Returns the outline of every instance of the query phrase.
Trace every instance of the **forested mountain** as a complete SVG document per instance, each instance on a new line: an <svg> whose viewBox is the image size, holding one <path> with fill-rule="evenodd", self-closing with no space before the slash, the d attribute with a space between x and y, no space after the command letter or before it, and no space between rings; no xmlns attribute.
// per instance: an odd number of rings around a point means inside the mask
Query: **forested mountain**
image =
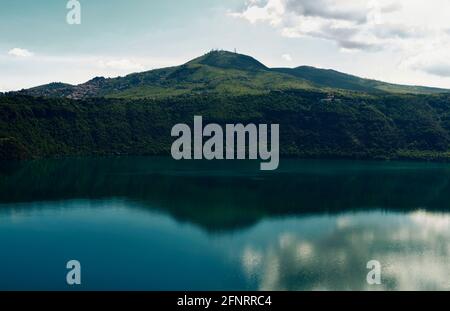
<svg viewBox="0 0 450 311"><path fill-rule="evenodd" d="M448 92L448 90L434 88L396 85L373 80L364 79L331 70L318 69L313 67L283 68L269 68L253 58L249 56L223 51L212 51L181 66L160 69L144 72L131 74L124 77L106 79L100 76L85 83L76 86L60 83L49 84L22 91L24 95L52 97L62 97L76 99L83 99L92 97L123 98L133 99L142 98L162 98L176 95L191 94L220 94L224 95L265 94L271 91L302 90L330 90L336 92L344 91L374 93L430 94Z"/></svg>
<svg viewBox="0 0 450 311"><path fill-rule="evenodd" d="M254 95L225 96L221 94L182 95L173 97L150 99L116 99L94 98L79 100L60 98L39 98L14 94L0 95L0 159L22 159L45 157L100 155L169 155L172 138L170 134L172 126L180 122L192 124L194 115L202 115L205 123L280 123L280 150L282 157L385 159L412 159L445 160L449 158L450 142L450 95L391 95L346 94L301 90L281 92L273 91L266 94Z"/></svg>
<svg viewBox="0 0 450 311"><path fill-rule="evenodd" d="M212 51L181 66L149 71L112 79L98 77L78 86L54 83L19 92L0 95L0 159L25 159L43 157L98 155L168 155L172 141L171 128L178 123L192 123L195 115L202 115L205 123L280 123L280 148L281 156L327 158L394 159L433 159L446 160L450 155L450 95L446 90L423 87L402 86L364 79L334 71L307 67L271 69L251 57L223 51Z"/></svg>

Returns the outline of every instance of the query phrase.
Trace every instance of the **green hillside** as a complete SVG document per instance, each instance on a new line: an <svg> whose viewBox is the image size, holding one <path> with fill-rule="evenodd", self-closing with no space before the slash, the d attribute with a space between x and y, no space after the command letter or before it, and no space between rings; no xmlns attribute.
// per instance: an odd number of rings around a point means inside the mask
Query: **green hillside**
<svg viewBox="0 0 450 311"><path fill-rule="evenodd" d="M63 97L75 99L83 99L93 97L120 98L136 99L143 98L161 98L188 94L192 95L205 94L242 95L249 94L253 95L266 94L271 91L302 90L330 90L336 92L348 91L357 92L375 93L430 94L446 92L449 90L432 88L396 85L377 81L364 79L331 70L324 70L311 67L285 68L269 68L253 58L249 56L223 51L212 51L183 65L127 75L123 77L106 79L101 77L95 78L85 83L74 86L61 83L55 83L21 91L22 94L34 96L53 97Z"/></svg>
<svg viewBox="0 0 450 311"><path fill-rule="evenodd" d="M377 93L418 94L431 94L449 92L449 90L436 88L417 86L411 86L392 84L374 80L360 78L356 76L346 74L330 69L322 69L306 66L301 66L293 69L287 68L275 68L274 71L295 76L301 79L304 79L314 84L316 87L323 88L339 89L362 92Z"/></svg>
<svg viewBox="0 0 450 311"><path fill-rule="evenodd" d="M224 125L228 123L280 123L280 150L282 157L380 159L411 159L444 160L450 159L450 95L354 95L338 94L331 100L326 92L304 91L287 91L256 95L227 96L219 95L187 95L158 99L93 99L81 100L37 98L19 95L0 95L0 159L25 159L39 157L79 156L94 155L170 155L171 137L171 128L178 123L192 124L194 115L202 115L206 124L212 122Z"/></svg>
<svg viewBox="0 0 450 311"><path fill-rule="evenodd" d="M202 115L205 121L221 124L234 123L280 123L280 154L286 157L450 160L450 95L446 90L396 85L364 79L330 70L307 67L270 69L251 57L223 51L213 51L180 66L149 71L112 79L98 77L76 87L58 82L20 92L0 95L0 159L24 159L40 157L99 155L168 155L171 144L171 128L178 123L192 123L194 115Z"/></svg>

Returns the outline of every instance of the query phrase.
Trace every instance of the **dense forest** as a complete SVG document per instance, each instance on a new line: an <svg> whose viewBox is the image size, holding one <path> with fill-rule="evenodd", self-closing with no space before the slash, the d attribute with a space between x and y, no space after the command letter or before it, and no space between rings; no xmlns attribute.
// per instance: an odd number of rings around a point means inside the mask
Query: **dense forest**
<svg viewBox="0 0 450 311"><path fill-rule="evenodd" d="M123 99L89 98L77 100L65 98L47 98L16 94L0 94L0 159L23 159L51 157L95 155L168 155L172 144L171 129L177 123L192 124L194 115L202 115L205 123L218 123L222 125L229 123L280 123L280 151L282 157L384 159L412 159L445 160L450 158L450 94L413 95L391 94L373 94L345 92L334 93L311 90L281 91L271 91L266 94L255 94L228 96L221 94L196 94L148 99Z"/></svg>

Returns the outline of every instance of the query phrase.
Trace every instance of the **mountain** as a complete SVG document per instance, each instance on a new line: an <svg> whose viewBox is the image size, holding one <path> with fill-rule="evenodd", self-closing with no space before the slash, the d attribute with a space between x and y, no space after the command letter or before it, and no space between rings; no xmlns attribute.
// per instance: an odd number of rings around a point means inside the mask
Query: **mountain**
<svg viewBox="0 0 450 311"><path fill-rule="evenodd" d="M0 159L22 159L73 156L112 155L169 155L172 143L171 128L178 123L191 124L195 115L201 115L207 123L227 124L244 123L280 124L280 152L282 157L323 158L450 160L450 91L441 89L395 85L361 78L334 71L309 67L287 68L269 68L251 57L223 51L213 51L180 66L154 70L111 79L98 77L79 85L54 83L15 93L0 94Z"/></svg>
<svg viewBox="0 0 450 311"><path fill-rule="evenodd" d="M266 94L272 91L303 90L321 90L339 92L345 91L370 93L425 94L446 93L450 90L434 88L414 86L397 85L361 78L336 71L304 66L295 68L269 68L250 56L224 51L212 51L181 66L172 67L131 74L124 77L110 78L97 77L85 83L78 85L71 85L60 83L54 83L21 91L21 94L42 97L59 97L75 99L82 99L96 97L137 99L142 98L160 98L188 94L214 94L251 95Z"/></svg>
<svg viewBox="0 0 450 311"><path fill-rule="evenodd" d="M450 90L429 87L392 84L370 79L366 79L329 69L320 69L308 66L301 66L293 69L287 68L275 68L272 70L282 73L291 75L309 81L319 88L325 88L338 89L362 92L375 93L420 94L448 93Z"/></svg>

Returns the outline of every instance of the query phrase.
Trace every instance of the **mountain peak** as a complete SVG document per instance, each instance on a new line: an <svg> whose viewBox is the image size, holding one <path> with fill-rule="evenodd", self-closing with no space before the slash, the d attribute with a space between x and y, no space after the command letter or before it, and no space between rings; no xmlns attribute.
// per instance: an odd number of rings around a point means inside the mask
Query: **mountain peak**
<svg viewBox="0 0 450 311"><path fill-rule="evenodd" d="M255 59L249 56L228 51L220 50L212 50L204 55L187 63L190 64L197 64L208 65L208 66L226 69L231 69L246 70L251 71L264 70L268 69L267 67Z"/></svg>

